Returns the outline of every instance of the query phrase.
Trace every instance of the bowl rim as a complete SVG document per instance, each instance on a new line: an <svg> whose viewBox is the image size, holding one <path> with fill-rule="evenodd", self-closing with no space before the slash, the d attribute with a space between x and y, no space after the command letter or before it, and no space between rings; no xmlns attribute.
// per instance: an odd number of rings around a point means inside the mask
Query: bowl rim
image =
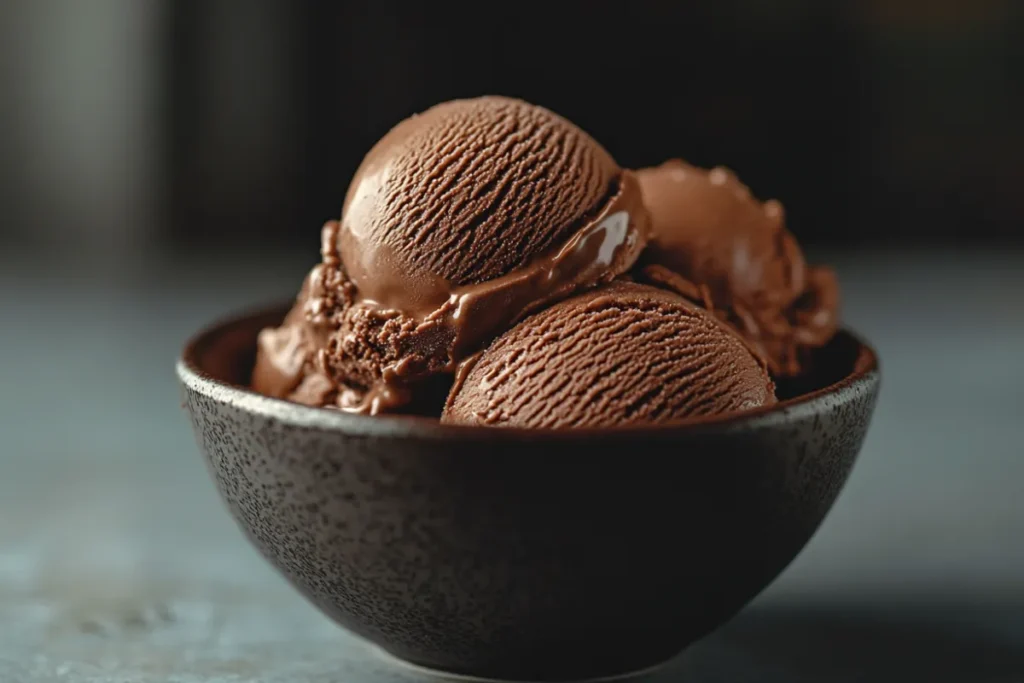
<svg viewBox="0 0 1024 683"><path fill-rule="evenodd" d="M846 336L857 345L857 355L853 369L847 376L828 386L770 405L739 412L706 416L658 425L635 425L557 430L533 428L442 424L435 418L405 415L366 416L325 408L308 406L283 399L266 396L246 387L225 382L203 371L197 362L199 351L215 338L254 319L285 312L291 306L290 302L270 306L252 307L221 317L202 327L187 340L176 363L176 373L182 385L199 394L217 401L229 403L247 412L260 415L288 426L338 431L353 436L409 437L448 440L454 439L553 440L588 440L598 437L623 436L645 437L682 435L693 436L701 432L754 429L784 417L789 421L819 414L833 398L850 393L859 393L877 387L880 381L880 365L877 353L863 337L847 327L841 327L836 334Z"/></svg>

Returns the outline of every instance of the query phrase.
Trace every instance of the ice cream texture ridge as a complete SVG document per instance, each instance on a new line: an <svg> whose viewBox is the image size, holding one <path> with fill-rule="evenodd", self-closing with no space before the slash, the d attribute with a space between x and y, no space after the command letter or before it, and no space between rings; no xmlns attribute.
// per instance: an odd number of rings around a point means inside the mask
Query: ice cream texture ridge
<svg viewBox="0 0 1024 683"><path fill-rule="evenodd" d="M327 221L321 229L321 258L305 278L294 305L280 325L260 332L251 384L255 392L308 405L370 415L394 413L439 417L443 423L554 429L664 423L769 405L776 400L772 378L799 375L812 351L828 342L837 326L838 292L830 269L808 267L776 201L760 202L728 170L702 170L676 160L648 169L624 169L587 132L545 108L507 97L488 96L442 103L397 124L368 153L351 180L339 219Z"/></svg>

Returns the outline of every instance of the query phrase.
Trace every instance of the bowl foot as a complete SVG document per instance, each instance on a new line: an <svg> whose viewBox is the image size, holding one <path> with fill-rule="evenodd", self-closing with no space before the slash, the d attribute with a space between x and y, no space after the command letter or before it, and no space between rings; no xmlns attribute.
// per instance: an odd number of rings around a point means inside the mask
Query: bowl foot
<svg viewBox="0 0 1024 683"><path fill-rule="evenodd" d="M414 663L392 654L382 647L370 645L375 654L389 664L415 673L419 676L437 680L462 681L469 683L538 683L542 680L546 683L606 683L622 681L636 681L645 680L654 675L675 659L677 655L652 665L631 671L602 676L574 679L559 678L551 679L542 678L530 680L482 676L470 674L445 671Z"/></svg>

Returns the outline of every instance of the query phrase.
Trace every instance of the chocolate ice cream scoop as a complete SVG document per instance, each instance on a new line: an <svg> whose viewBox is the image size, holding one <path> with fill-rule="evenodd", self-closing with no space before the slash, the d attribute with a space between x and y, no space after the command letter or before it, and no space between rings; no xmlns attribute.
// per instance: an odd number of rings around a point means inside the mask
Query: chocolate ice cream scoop
<svg viewBox="0 0 1024 683"><path fill-rule="evenodd" d="M763 364L734 332L715 317L674 293L640 284L620 282L573 297L525 319L490 345L476 360L466 364L450 395L441 421L446 423L555 429L665 423L688 418L743 410L775 402L774 387Z"/></svg>
<svg viewBox="0 0 1024 683"><path fill-rule="evenodd" d="M690 286L684 280L703 288L712 307L738 329L753 347L766 358L774 375L789 376L800 373L805 352L828 341L836 331L838 311L838 289L834 274L829 268L808 267L793 235L786 228L783 207L776 199L761 203L732 172L720 166L707 171L678 160L671 160L659 166L636 172L645 202L652 216L652 237L638 273L642 280L681 291Z"/></svg>
<svg viewBox="0 0 1024 683"><path fill-rule="evenodd" d="M602 284L629 270L646 244L650 221L634 174L619 168L605 150L582 130L547 109L509 98L487 97L441 104L396 126L368 154L350 185L341 221L327 222L322 233L322 262L309 274L300 322L310 340L298 378L288 374L297 388L312 374L328 381L315 404L374 414L403 408L415 399L422 384L437 375L453 373L457 365L529 313L580 290ZM261 367L275 367L275 346L285 349L284 364L294 368L295 353L284 330L282 343L272 332L260 336Z"/></svg>
<svg viewBox="0 0 1024 683"><path fill-rule="evenodd" d="M558 248L607 205L615 193L622 172L610 155L593 139L569 121L541 107L501 96L446 102L399 123L372 148L357 171L347 193L339 235L339 252L347 273L362 297L394 310L428 312L445 303L454 287L482 283L528 265L535 257Z"/></svg>

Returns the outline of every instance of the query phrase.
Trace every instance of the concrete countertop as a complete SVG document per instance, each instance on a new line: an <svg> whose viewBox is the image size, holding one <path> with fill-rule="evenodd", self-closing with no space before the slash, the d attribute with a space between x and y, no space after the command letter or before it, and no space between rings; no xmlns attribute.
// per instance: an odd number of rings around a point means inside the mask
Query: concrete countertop
<svg viewBox="0 0 1024 683"><path fill-rule="evenodd" d="M0 680L16 682L201 681L410 681L421 677L390 665L307 606L248 546L214 495L181 408L171 366L185 336L224 312L292 295L314 254L275 264L242 258L228 271L193 258L152 263L127 274L103 275L62 265L6 259L0 272L0 434ZM875 680L1024 681L1024 306L1024 254L852 254L837 259L849 323L874 342L882 356L884 383L875 421L852 479L819 534L781 578L730 626L700 644L665 675L684 680Z"/></svg>

